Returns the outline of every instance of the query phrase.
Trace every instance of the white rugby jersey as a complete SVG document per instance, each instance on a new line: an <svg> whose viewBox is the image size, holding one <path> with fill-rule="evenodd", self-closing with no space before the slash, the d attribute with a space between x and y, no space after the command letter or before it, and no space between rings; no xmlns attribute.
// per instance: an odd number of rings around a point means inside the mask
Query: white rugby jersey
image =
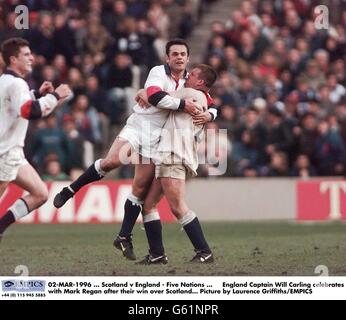
<svg viewBox="0 0 346 320"><path fill-rule="evenodd" d="M183 87L185 82L185 77L176 81L171 75L171 71L168 65L162 65L153 67L150 71L144 86L145 90L152 86L161 88L161 90L167 92L171 91L175 91ZM167 100L166 104L169 104L175 106L175 108L169 107L171 108L164 109L152 106L146 109L142 108L137 104L133 107L134 112L140 114L146 114L161 113L166 116L168 116L169 111L173 109L178 109L180 101L180 99L175 98L167 96L163 99ZM186 77L187 72L185 72Z"/></svg>
<svg viewBox="0 0 346 320"><path fill-rule="evenodd" d="M28 85L24 79L8 74L4 74L0 76L0 155L2 155L14 147L17 146L23 147L29 121L20 116L21 106L24 103L23 98L27 100L33 99L30 93Z"/></svg>
<svg viewBox="0 0 346 320"><path fill-rule="evenodd" d="M185 112L170 112L169 116L162 130L157 149L156 160L158 160L158 164L162 163L167 165L178 164L184 164L187 170L188 176L192 177L197 175L198 161L198 145L202 134L203 136L203 125L196 126L193 122L192 116ZM206 110L208 107L207 94L201 91L190 88L184 88L176 92L170 92L169 94L182 99L195 99L199 106Z"/></svg>
<svg viewBox="0 0 346 320"><path fill-rule="evenodd" d="M169 92L176 91L184 87L185 82L187 74L187 71L185 71L184 78L177 81L172 77L170 68L167 64L158 66L152 68L149 74L146 82L143 88L147 89L150 87L158 87L165 92ZM152 105L147 108L141 108L137 103L133 108L134 112L140 114L159 114L161 113L163 117L168 117L169 111L178 109L181 101L181 99L167 95L159 101L160 108ZM217 116L217 109L213 106L210 105L208 110L212 115L214 121Z"/></svg>
<svg viewBox="0 0 346 320"><path fill-rule="evenodd" d="M14 72L7 71L0 76L0 156L4 154L14 147L18 146L23 148L29 121L22 114L30 115L31 109L30 101L36 100L33 91L31 92L27 83L24 79L16 75ZM41 110L42 116L47 115L54 109L57 104L57 99L53 94L49 94L37 100Z"/></svg>

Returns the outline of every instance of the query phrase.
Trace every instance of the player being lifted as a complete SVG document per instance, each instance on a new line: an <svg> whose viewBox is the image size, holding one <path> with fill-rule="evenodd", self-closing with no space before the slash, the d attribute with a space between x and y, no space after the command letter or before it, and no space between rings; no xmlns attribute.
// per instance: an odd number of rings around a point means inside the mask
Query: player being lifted
<svg viewBox="0 0 346 320"><path fill-rule="evenodd" d="M41 179L36 171L26 160L23 152L23 148L29 120L36 119L49 115L55 108L60 100L65 98L72 93L67 85L63 84L54 89L53 85L49 82L44 82L38 91L30 91L27 83L24 79L32 70L32 66L34 58L29 47L29 43L25 40L21 38L12 38L3 42L1 49L2 56L6 65L6 69L0 78L0 198L11 181L30 193L19 199L17 199L0 220L0 240L7 227L43 204L47 201L48 193L46 186Z"/></svg>
<svg viewBox="0 0 346 320"><path fill-rule="evenodd" d="M187 73L186 66L189 60L189 47L184 40L176 39L169 41L166 45L166 64L152 68L145 84L148 100L151 106L145 109L136 104L134 108L134 112L129 118L126 125L114 142L105 158L97 160L75 181L55 196L54 205L59 208L86 184L102 179L106 173L122 165L121 156L124 151L127 155L134 151L140 155L140 161L135 166L135 174L131 193L125 203L124 208L124 220L119 234L114 243L116 247L121 249L126 257L133 260L135 259L132 248L132 241L131 234L133 226L141 210L145 198L154 177L154 165L152 161L145 161L151 158L155 146L159 140L161 130L171 110L179 110L194 114L198 113L197 105L190 99L180 99L169 96L167 92L177 90L183 87ZM204 123L212 120L216 115L216 109L211 109L198 115L199 119Z"/></svg>
<svg viewBox="0 0 346 320"><path fill-rule="evenodd" d="M190 239L196 253L191 262L209 263L214 261L212 252L205 238L199 221L195 213L188 208L185 199L185 179L197 175L196 171L198 166L198 144L203 133L203 126L193 121L191 115L181 112L171 112L162 130L155 157L156 165L155 179L145 200L143 210L143 221L149 245L149 254L138 264L165 264L169 261L165 255L162 238L162 228L156 206L164 193L172 211ZM187 79L184 88L170 94L176 97L191 97L206 110L208 103L208 91L216 80L217 74L209 65L199 64L192 70Z"/></svg>

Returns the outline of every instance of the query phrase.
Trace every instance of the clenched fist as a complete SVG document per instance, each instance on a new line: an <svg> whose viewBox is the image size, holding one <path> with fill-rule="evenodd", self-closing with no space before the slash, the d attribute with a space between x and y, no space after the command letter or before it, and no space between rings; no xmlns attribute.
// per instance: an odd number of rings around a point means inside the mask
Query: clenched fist
<svg viewBox="0 0 346 320"><path fill-rule="evenodd" d="M57 93L59 97L59 99L64 99L72 94L72 92L70 88L67 84L61 84L55 89L55 93Z"/></svg>

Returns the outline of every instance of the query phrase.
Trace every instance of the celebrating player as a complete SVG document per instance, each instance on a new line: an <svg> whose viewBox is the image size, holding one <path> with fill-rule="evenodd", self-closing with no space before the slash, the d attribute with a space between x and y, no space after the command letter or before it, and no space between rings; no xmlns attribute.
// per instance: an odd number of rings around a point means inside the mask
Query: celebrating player
<svg viewBox="0 0 346 320"><path fill-rule="evenodd" d="M0 220L0 240L7 227L43 204L47 201L48 193L46 186L41 179L36 171L26 160L23 152L23 148L29 120L36 119L49 115L55 108L60 100L65 98L72 93L67 85L63 84L54 89L53 85L47 81L43 83L38 92L34 91L30 91L27 83L24 79L32 70L32 64L34 59L27 41L21 38L12 38L3 42L1 49L2 56L6 65L6 69L0 78L0 198L9 183L13 182L30 193L24 197L17 199Z"/></svg>
<svg viewBox="0 0 346 320"><path fill-rule="evenodd" d="M143 216L144 225L149 245L149 253L139 264L166 264L168 260L165 254L162 239L162 230L156 206L164 193L173 213L181 224L193 245L196 254L191 261L201 263L209 263L214 261L212 252L205 238L199 221L195 213L188 208L185 199L185 178L197 175L198 159L197 149L203 129L198 120L194 121L190 114L179 112L171 112L163 128L157 150L156 177L153 181L152 185L144 203ZM178 94L191 96L202 106L207 109L208 91L216 80L217 74L210 66L201 64L193 69L186 80L185 87L195 89L183 89L171 94L175 96Z"/></svg>
<svg viewBox="0 0 346 320"><path fill-rule="evenodd" d="M179 110L194 114L198 112L197 104L190 99L179 99L168 95L167 91L175 91L183 87L187 73L186 66L189 60L189 49L187 44L184 40L176 39L166 43L166 60L167 64L155 67L149 73L145 86L150 106L144 109L137 104L134 107L134 112L129 118L126 125L114 142L105 158L97 160L75 181L55 196L54 205L59 208L86 184L102 179L106 173L122 165L122 156L124 152L127 157L134 151L140 155L140 161L135 167L135 175L131 193L125 203L124 210L125 210L123 223L119 234L113 243L116 247L122 250L124 255L129 259L134 260L135 256L133 252L131 233L136 220L140 212L146 195L154 177L154 165L152 161L146 160L152 158L153 151L159 140L161 130L164 125L171 110ZM199 115L204 122L212 120L216 114L216 110L209 110Z"/></svg>

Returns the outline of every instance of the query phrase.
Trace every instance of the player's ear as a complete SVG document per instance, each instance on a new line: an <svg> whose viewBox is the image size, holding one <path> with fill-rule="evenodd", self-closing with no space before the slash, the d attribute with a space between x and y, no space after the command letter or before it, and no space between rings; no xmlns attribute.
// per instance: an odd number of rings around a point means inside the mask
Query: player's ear
<svg viewBox="0 0 346 320"><path fill-rule="evenodd" d="M15 62L16 62L17 57L15 56L10 56L10 64L14 63Z"/></svg>

